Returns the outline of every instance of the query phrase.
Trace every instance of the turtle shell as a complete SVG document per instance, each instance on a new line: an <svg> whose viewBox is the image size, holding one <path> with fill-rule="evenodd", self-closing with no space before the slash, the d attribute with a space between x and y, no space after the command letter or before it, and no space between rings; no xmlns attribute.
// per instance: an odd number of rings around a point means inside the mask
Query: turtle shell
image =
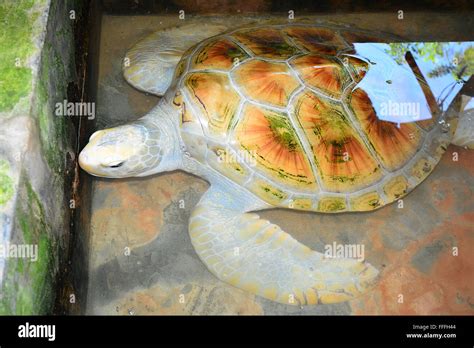
<svg viewBox="0 0 474 348"><path fill-rule="evenodd" d="M280 207L327 212L362 211L375 209L402 197L415 187L430 173L449 143L452 134L441 129L436 121L438 111L432 95L419 70L412 70L422 88L415 92L429 107L428 120L398 124L380 119L369 94L360 84L376 63L354 53L354 42L382 42L388 39L371 33L335 27L285 24L243 28L207 39L189 50L180 62L175 72L175 83L170 92L174 107L178 109L183 140L191 156L246 188L268 203Z"/></svg>

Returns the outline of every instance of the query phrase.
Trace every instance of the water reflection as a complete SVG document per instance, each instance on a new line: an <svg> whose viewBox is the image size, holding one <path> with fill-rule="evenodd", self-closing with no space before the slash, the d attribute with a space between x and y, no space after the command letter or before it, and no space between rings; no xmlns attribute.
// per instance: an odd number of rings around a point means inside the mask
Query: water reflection
<svg viewBox="0 0 474 348"><path fill-rule="evenodd" d="M369 97L379 119L398 124L431 119L437 110L446 111L453 99L473 73L474 69L474 42L416 43L354 43L355 56L365 59L370 65L365 77L356 85L355 89L359 88L365 91ZM470 108L473 103L472 98L468 105Z"/></svg>

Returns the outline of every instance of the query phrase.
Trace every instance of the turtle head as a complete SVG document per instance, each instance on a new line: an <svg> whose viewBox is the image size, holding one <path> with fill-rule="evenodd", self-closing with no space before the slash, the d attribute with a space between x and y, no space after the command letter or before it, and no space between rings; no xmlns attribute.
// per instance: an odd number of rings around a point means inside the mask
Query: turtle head
<svg viewBox="0 0 474 348"><path fill-rule="evenodd" d="M174 154L173 148L174 140L166 130L164 126L159 126L139 120L134 123L112 128L97 131L91 135L89 142L81 152L79 158L79 163L82 168L92 175L101 177L118 178L147 176L160 172L176 169L177 165L173 158Z"/></svg>

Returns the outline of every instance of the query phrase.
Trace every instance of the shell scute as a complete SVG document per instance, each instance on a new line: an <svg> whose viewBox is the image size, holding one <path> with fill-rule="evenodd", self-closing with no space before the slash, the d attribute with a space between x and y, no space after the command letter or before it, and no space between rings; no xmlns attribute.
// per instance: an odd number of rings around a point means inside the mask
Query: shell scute
<svg viewBox="0 0 474 348"><path fill-rule="evenodd" d="M182 93L178 90L175 95L172 102L175 107L178 108L180 117L180 124L182 125L188 123L190 123L197 124L198 120L198 119L191 111L187 106L185 101L184 100Z"/></svg>
<svg viewBox="0 0 474 348"><path fill-rule="evenodd" d="M352 125L341 105L323 99L310 92L303 92L296 101L295 113L298 120L307 137L313 151L314 159L325 188L333 192L348 192L365 187L381 178L381 173L378 162L374 159Z"/></svg>
<svg viewBox="0 0 474 348"><path fill-rule="evenodd" d="M313 205L313 201L309 198L293 198L290 202L289 207L292 208L300 210L311 210Z"/></svg>
<svg viewBox="0 0 474 348"><path fill-rule="evenodd" d="M240 31L233 34L233 37L254 53L257 56L276 59L286 59L299 52L298 50L287 42L281 32L275 28L260 28L262 29L257 29L245 31Z"/></svg>
<svg viewBox="0 0 474 348"><path fill-rule="evenodd" d="M349 71L351 75L354 82L359 83L365 76L369 69L369 63L365 60L353 55L345 54L341 54L340 58L344 65Z"/></svg>
<svg viewBox="0 0 474 348"><path fill-rule="evenodd" d="M279 107L286 107L290 97L294 90L301 86L300 84L292 74L287 65L282 63L275 63L254 59L241 64L235 71L235 81L237 85L249 99Z"/></svg>
<svg viewBox="0 0 474 348"><path fill-rule="evenodd" d="M217 69L230 70L235 64L248 58L249 56L244 50L234 43L226 39L220 39L209 42L198 50L193 57L192 62L192 69Z"/></svg>
<svg viewBox="0 0 474 348"><path fill-rule="evenodd" d="M413 165L409 171L410 175L420 181L424 180L433 169L433 165L430 160L426 157L422 157Z"/></svg>
<svg viewBox="0 0 474 348"><path fill-rule="evenodd" d="M350 84L352 80L350 75L341 62L336 59L319 55L312 54L297 57L290 62L304 83L308 86L315 89L332 98L340 98L344 88Z"/></svg>
<svg viewBox="0 0 474 348"><path fill-rule="evenodd" d="M235 116L240 102L240 98L238 94L230 85L228 74L211 72L194 72L187 75L184 82L190 92L195 105L199 107L206 119L206 125L210 136L217 136L226 137L228 129L232 120Z"/></svg>
<svg viewBox="0 0 474 348"><path fill-rule="evenodd" d="M320 54L335 55L337 51L346 48L345 44L334 30L325 28L303 27L294 26L284 29L284 31L294 42L310 52L315 52Z"/></svg>
<svg viewBox="0 0 474 348"><path fill-rule="evenodd" d="M385 194L390 201L392 201L399 198L403 196L408 192L409 186L408 180L404 177L404 176L400 175L391 179L384 185L383 189Z"/></svg>
<svg viewBox="0 0 474 348"><path fill-rule="evenodd" d="M255 168L264 172L272 179L278 182L283 182L292 187L303 189L316 189L315 179L309 163L293 127L289 122L288 115L259 107L254 105L246 105L243 111L243 116L236 128L234 136L236 142L256 160L257 164Z"/></svg>
<svg viewBox="0 0 474 348"><path fill-rule="evenodd" d="M414 123L403 123L398 126L394 123L381 120L378 117L370 99L366 92L360 88L357 88L350 97L350 104L353 111L360 124L363 131L379 156L385 167L392 171L401 167L415 154L420 146L422 139L421 133Z"/></svg>
<svg viewBox="0 0 474 348"><path fill-rule="evenodd" d="M212 167L222 174L240 184L242 184L246 181L250 174L248 170L244 167L243 163L239 160L233 149L219 144L214 144L210 143L208 147L209 151L207 153L206 162Z"/></svg>
<svg viewBox="0 0 474 348"><path fill-rule="evenodd" d="M263 180L259 178L255 178L249 183L248 188L249 190L254 193L268 203L278 206L288 197L288 194L266 180Z"/></svg>
<svg viewBox="0 0 474 348"><path fill-rule="evenodd" d="M384 204L383 200L380 196L375 190L371 192L365 193L355 197L351 198L350 203L352 211L353 210L359 211L363 211L372 210L377 208Z"/></svg>
<svg viewBox="0 0 474 348"><path fill-rule="evenodd" d="M338 212L343 211L347 209L347 205L345 199L341 197L333 196L328 196L320 199L318 203L318 211L325 212Z"/></svg>

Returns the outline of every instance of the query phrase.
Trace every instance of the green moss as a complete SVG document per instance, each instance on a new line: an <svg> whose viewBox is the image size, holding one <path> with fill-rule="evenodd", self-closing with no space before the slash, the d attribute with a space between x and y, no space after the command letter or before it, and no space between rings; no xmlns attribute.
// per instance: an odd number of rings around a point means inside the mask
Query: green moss
<svg viewBox="0 0 474 348"><path fill-rule="evenodd" d="M23 259L19 258L18 261L17 268L19 273L22 274L24 273L24 264Z"/></svg>
<svg viewBox="0 0 474 348"><path fill-rule="evenodd" d="M38 124L42 153L53 173L55 173L55 188L62 187L62 179L59 173L64 167L63 155L72 127L68 118L54 116L54 105L66 99L67 87L68 82L75 80L72 20L69 20L69 10L76 9L76 15L80 12L81 0L51 1L46 41L43 47L37 79L25 65L36 49L32 41L36 33L35 22L39 12L46 9L48 0L6 0L0 2L0 21L2 28L0 35L0 111L8 111L17 105L30 107L27 96L35 89L31 115ZM45 214L43 204L24 173L18 191L18 203L16 207L12 243L38 245L38 258L36 263L29 259L9 259L6 265L0 296L0 314L50 314L54 301L56 280L60 251L60 245ZM0 199L4 196L2 191L12 194L0 184Z"/></svg>
<svg viewBox="0 0 474 348"><path fill-rule="evenodd" d="M54 282L52 275L55 269L53 255L57 255L54 244L45 233L39 236L38 247L38 260L31 263L30 272L32 279L32 287L35 294L45 293L47 295L51 295L51 286Z"/></svg>
<svg viewBox="0 0 474 348"><path fill-rule="evenodd" d="M30 244L31 244L33 239L33 235L29 221L28 217L25 213L21 212L22 213L17 214L18 222L22 232L25 243Z"/></svg>
<svg viewBox="0 0 474 348"><path fill-rule="evenodd" d="M74 59L73 51L69 47L73 41L72 20L57 20L58 15L62 18L69 14L65 13L76 6L77 1L69 1L65 3L52 1L50 11L50 17L48 25L49 36L46 40L42 51L41 62L37 85L37 93L33 115L38 119L42 145L46 159L53 172L57 173L62 170L63 162L62 150L67 132L66 120L62 118L55 119L53 112L55 103L66 98L67 83L71 79L72 63ZM0 36L0 86L9 88L0 88L0 111L9 111L24 97L32 91L32 70L24 66L35 49L32 39L35 30L34 25L39 13L36 9L40 10L45 8L46 1L21 0L19 1L5 1L0 4L0 22L2 22L2 32ZM55 21L54 25L51 21Z"/></svg>
<svg viewBox="0 0 474 348"><path fill-rule="evenodd" d="M28 1L5 1L0 3L0 17L2 25L2 33L0 36L0 86L0 111L7 111L13 108L16 103L30 92L32 74L30 68L24 67L33 50L32 36L33 24L38 15L30 11L34 4L33 0Z"/></svg>
<svg viewBox="0 0 474 348"><path fill-rule="evenodd" d="M64 170L64 151L65 145L69 140L68 134L71 132L70 125L70 120L66 117L56 116L54 113L56 103L61 103L66 99L67 83L74 79L74 57L73 52L69 47L74 39L70 20L64 22L60 20L52 27L49 22L48 28L56 33L50 39L45 42L42 53L37 90L36 114L40 131L40 138L44 156L49 166L56 175ZM65 12L74 7L72 4L67 5L59 2L53 2L49 13L56 13L62 17L66 15Z"/></svg>
<svg viewBox="0 0 474 348"><path fill-rule="evenodd" d="M8 88L0 88L0 111L4 111L12 109L14 106L20 99L28 94L31 88L31 78L32 76L31 69L27 68L8 68L2 67L0 62L0 74L1 78L0 82L4 85L8 85Z"/></svg>
<svg viewBox="0 0 474 348"><path fill-rule="evenodd" d="M38 258L35 262L29 259L9 259L7 266L7 273L2 291L2 297L0 301L0 314L46 314L50 312L54 299L55 274L57 269L57 258L59 245L51 237L51 228L46 222L44 209L38 196L29 182L25 180L23 186L21 203L16 211L17 224L21 233L20 240L15 243L22 244L38 245Z"/></svg>
<svg viewBox="0 0 474 348"><path fill-rule="evenodd" d="M2 298L0 301L0 314L17 315L21 315L36 314L34 303L34 295L31 288L22 282L25 276L22 269L25 261L21 259L10 259L8 266L8 271L5 280L4 286L2 290ZM15 266L15 261L17 262Z"/></svg>
<svg viewBox="0 0 474 348"><path fill-rule="evenodd" d="M28 272L30 287L36 313L47 313L50 309L54 296L53 290L55 269L57 269L56 264L56 258L58 254L58 245L51 237L51 228L46 222L44 209L38 196L28 181L25 184L27 195L27 212L30 223L29 228L23 230L25 241L28 235L32 239L29 243L38 245L38 258L36 262L28 262L27 272Z"/></svg>
<svg viewBox="0 0 474 348"><path fill-rule="evenodd" d="M40 220L44 225L44 209L38 196L31 185L29 181L25 181L25 186L27 194L28 210L31 216L38 220Z"/></svg>
<svg viewBox="0 0 474 348"><path fill-rule="evenodd" d="M35 312L35 307L33 302L33 298L34 298L31 293L31 290L25 287L20 287L18 290L17 294L16 309L14 314L19 315L25 315L34 314Z"/></svg>
<svg viewBox="0 0 474 348"><path fill-rule="evenodd" d="M10 200L13 195L14 191L14 185L13 181L8 174L9 168L9 163L4 160L0 160L0 206L5 204Z"/></svg>
<svg viewBox="0 0 474 348"><path fill-rule="evenodd" d="M64 71L64 68L58 69L53 66L50 58L53 54L53 47L48 43L44 48L42 56L42 62L40 70L40 76L37 87L37 114L38 124L40 131L40 139L46 161L55 174L62 171L62 152L61 147L64 141L62 132L64 120L61 118L54 119L53 104L55 101L51 92L58 88L56 92L66 89L62 86L50 86L55 81L51 81L51 69L54 69L56 73L60 71Z"/></svg>
<svg viewBox="0 0 474 348"><path fill-rule="evenodd" d="M18 284L14 281L17 276L15 271L17 267L12 267L12 262L7 263L7 271L5 276L0 298L0 315L10 314L14 314L14 310L12 306L13 302L12 301L16 296L18 292Z"/></svg>

